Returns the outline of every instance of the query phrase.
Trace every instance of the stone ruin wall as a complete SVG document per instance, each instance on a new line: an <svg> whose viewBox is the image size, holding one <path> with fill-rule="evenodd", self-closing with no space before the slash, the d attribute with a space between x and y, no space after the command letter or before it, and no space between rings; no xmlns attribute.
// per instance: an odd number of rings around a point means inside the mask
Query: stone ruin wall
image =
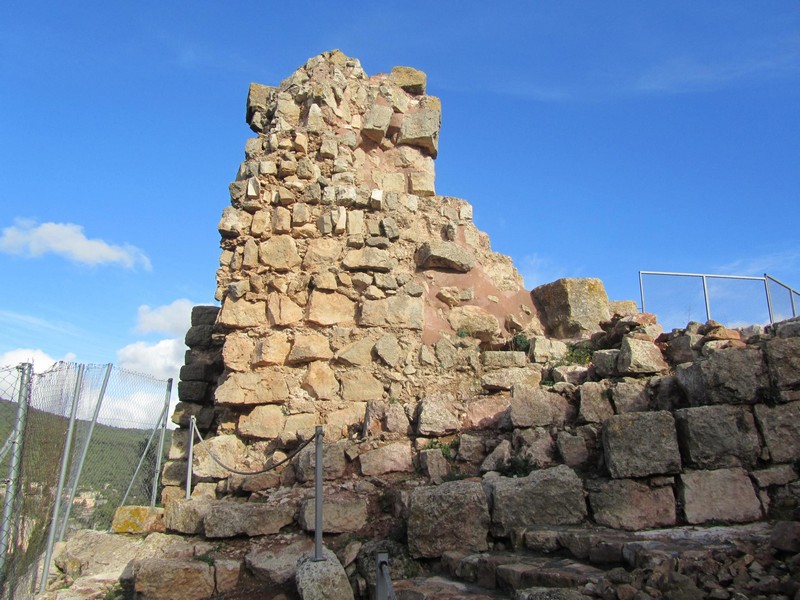
<svg viewBox="0 0 800 600"><path fill-rule="evenodd" d="M269 503L280 489L310 481L309 459L301 456L279 472L255 477L235 476L215 466L203 449L208 447L238 470L254 470L285 456L320 425L325 426L326 476L331 493L347 488L349 512L364 516L341 526L347 531L367 531L367 514L379 512L381 490L349 485L358 476L400 488L390 519L406 519L414 556L438 557L447 549L483 550L490 535L505 540L520 527L590 523L631 530L689 523L744 522L789 515L800 505L800 484L795 466L800 457L800 321L788 322L766 331L733 331L712 322L664 334L652 315L638 314L634 303L609 303L600 280L559 280L527 293L510 259L492 252L486 235L475 228L468 202L435 194L434 171L441 116L440 100L425 94L425 74L402 66L369 78L356 61L336 51L313 58L277 88L251 85L246 119L258 136L250 139L219 228L223 242L217 292L222 308L196 307L186 342L190 348L179 386L180 403L172 419L179 425L164 473L165 501L183 496L188 418L194 414L209 441L199 446L193 469L196 498L240 497ZM449 524L426 521L422 491L454 476L480 476L492 501L469 520L478 530L447 532ZM200 516L186 526L173 519L172 529L195 534L204 527ZM508 346L513 337L531 341L526 352ZM295 510L282 524L305 521ZM508 477L515 468L532 472L526 477ZM442 492L436 503L459 503ZM471 497L463 481L456 495Z"/></svg>

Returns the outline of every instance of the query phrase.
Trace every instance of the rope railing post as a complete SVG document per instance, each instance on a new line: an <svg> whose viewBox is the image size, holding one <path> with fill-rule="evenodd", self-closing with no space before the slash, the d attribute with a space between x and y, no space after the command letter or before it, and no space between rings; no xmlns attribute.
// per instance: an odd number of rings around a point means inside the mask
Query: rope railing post
<svg viewBox="0 0 800 600"><path fill-rule="evenodd" d="M192 468L194 449L194 437L196 429L196 418L193 414L190 418L189 433L188 458L187 463L185 499L191 499Z"/></svg>
<svg viewBox="0 0 800 600"><path fill-rule="evenodd" d="M323 438L324 434L322 426L316 426L315 433L315 538L314 561L321 561L325 560L322 550L323 516Z"/></svg>

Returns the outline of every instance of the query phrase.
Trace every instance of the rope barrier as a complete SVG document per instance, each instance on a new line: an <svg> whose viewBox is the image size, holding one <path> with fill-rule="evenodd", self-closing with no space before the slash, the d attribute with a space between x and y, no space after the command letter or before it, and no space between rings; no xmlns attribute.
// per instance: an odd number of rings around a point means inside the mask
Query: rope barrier
<svg viewBox="0 0 800 600"><path fill-rule="evenodd" d="M240 471L232 468L221 462L213 453L210 448L204 447L205 450L214 462L224 469L238 475L249 476L263 474L275 469L291 460L296 456L316 438L312 437L299 446L293 453L277 463L268 466L260 470L249 472ZM200 443L205 441L194 423L193 424L193 431Z"/></svg>

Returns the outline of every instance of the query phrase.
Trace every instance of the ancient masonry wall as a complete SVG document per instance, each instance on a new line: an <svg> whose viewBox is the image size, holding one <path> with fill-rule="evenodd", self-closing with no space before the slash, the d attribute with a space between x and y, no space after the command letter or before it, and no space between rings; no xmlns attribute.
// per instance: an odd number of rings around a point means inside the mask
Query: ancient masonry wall
<svg viewBox="0 0 800 600"><path fill-rule="evenodd" d="M744 522L789 514L800 505L800 484L794 464L800 457L800 321L786 322L767 331L734 331L712 322L664 334L652 315L638 314L634 303L609 303L599 279L560 280L527 292L509 259L491 251L487 237L472 225L472 208L463 200L435 195L434 176L441 112L438 99L425 95L425 74L405 67L368 78L357 61L334 51L313 58L277 88L252 85L248 96L247 119L257 136L250 141L219 225L223 245L216 293L223 306L195 308L174 421L179 424L164 474L165 500L181 497L186 468L186 425L193 414L210 440L199 447L193 468L196 498L247 497L267 511L273 501L285 508L288 499L275 491L310 481L309 457L301 456L277 473L251 477L230 474L208 458L207 447L237 470L255 470L283 457L321 425L325 427L327 493L342 492L343 519L336 530L373 535L385 506L385 490L347 484L360 477L400 491L388 519L407 521L414 556L437 557L448 549L483 550L490 538L505 539L528 526L592 523L626 530L721 521ZM172 501L166 527L187 533L218 531L213 510L188 519L184 504ZM307 523L300 497L279 524ZM482 481L442 483L451 477L482 476ZM437 513L447 515L448 523L431 522ZM429 501L453 510L429 510ZM532 534L530 544L546 543Z"/></svg>

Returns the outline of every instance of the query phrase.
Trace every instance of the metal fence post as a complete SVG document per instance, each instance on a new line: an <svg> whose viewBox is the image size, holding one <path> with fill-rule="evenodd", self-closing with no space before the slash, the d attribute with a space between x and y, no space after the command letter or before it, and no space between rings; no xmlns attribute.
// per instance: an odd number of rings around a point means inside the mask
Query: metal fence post
<svg viewBox="0 0 800 600"><path fill-rule="evenodd" d="M70 419L68 427L66 440L62 456L61 466L59 478L46 549L39 592L43 593L46 589L56 532L58 525L58 520L64 484L66 477L74 432L76 416L85 369L85 365L80 364L78 370L73 391Z"/></svg>
<svg viewBox="0 0 800 600"><path fill-rule="evenodd" d="M171 397L173 382L173 378L168 378L165 394L164 406L161 419L161 430L156 459L156 465L154 471L150 505L151 509L155 507L157 496L158 485L160 474L163 450L167 425L168 411L169 404Z"/></svg>
<svg viewBox="0 0 800 600"><path fill-rule="evenodd" d="M378 552L376 555L376 560L375 564L376 570L376 592L375 594L376 600L388 600L389 597L388 592L388 587L384 573L383 567L388 564L388 553L384 552Z"/></svg>
<svg viewBox="0 0 800 600"><path fill-rule="evenodd" d="M63 541L67 528L67 524L70 517L72 507L80 479L87 454L99 413L107 388L112 369L112 365L110 362L107 367L98 397L93 416L82 450L73 484L66 507L63 521L58 534L58 541Z"/></svg>
<svg viewBox="0 0 800 600"><path fill-rule="evenodd" d="M323 517L323 437L324 435L322 426L316 426L315 433L315 546L314 561L321 561L325 560L322 551Z"/></svg>
<svg viewBox="0 0 800 600"><path fill-rule="evenodd" d="M6 567L12 523L12 515L16 501L16 497L19 486L20 470L28 405L30 394L32 364L24 363L18 366L20 373L17 413L11 446L11 455L8 472L8 482L3 505L2 516L0 516L0 595L6 579Z"/></svg>
<svg viewBox="0 0 800 600"><path fill-rule="evenodd" d="M191 499L191 489L193 466L192 468L194 449L194 437L196 429L196 418L193 414L190 418L188 456L186 478L186 486L185 499Z"/></svg>
<svg viewBox="0 0 800 600"><path fill-rule="evenodd" d="M769 277L765 272L764 277L764 281L766 298L768 309L770 324L774 324L773 306L772 305L771 294L769 286Z"/></svg>

